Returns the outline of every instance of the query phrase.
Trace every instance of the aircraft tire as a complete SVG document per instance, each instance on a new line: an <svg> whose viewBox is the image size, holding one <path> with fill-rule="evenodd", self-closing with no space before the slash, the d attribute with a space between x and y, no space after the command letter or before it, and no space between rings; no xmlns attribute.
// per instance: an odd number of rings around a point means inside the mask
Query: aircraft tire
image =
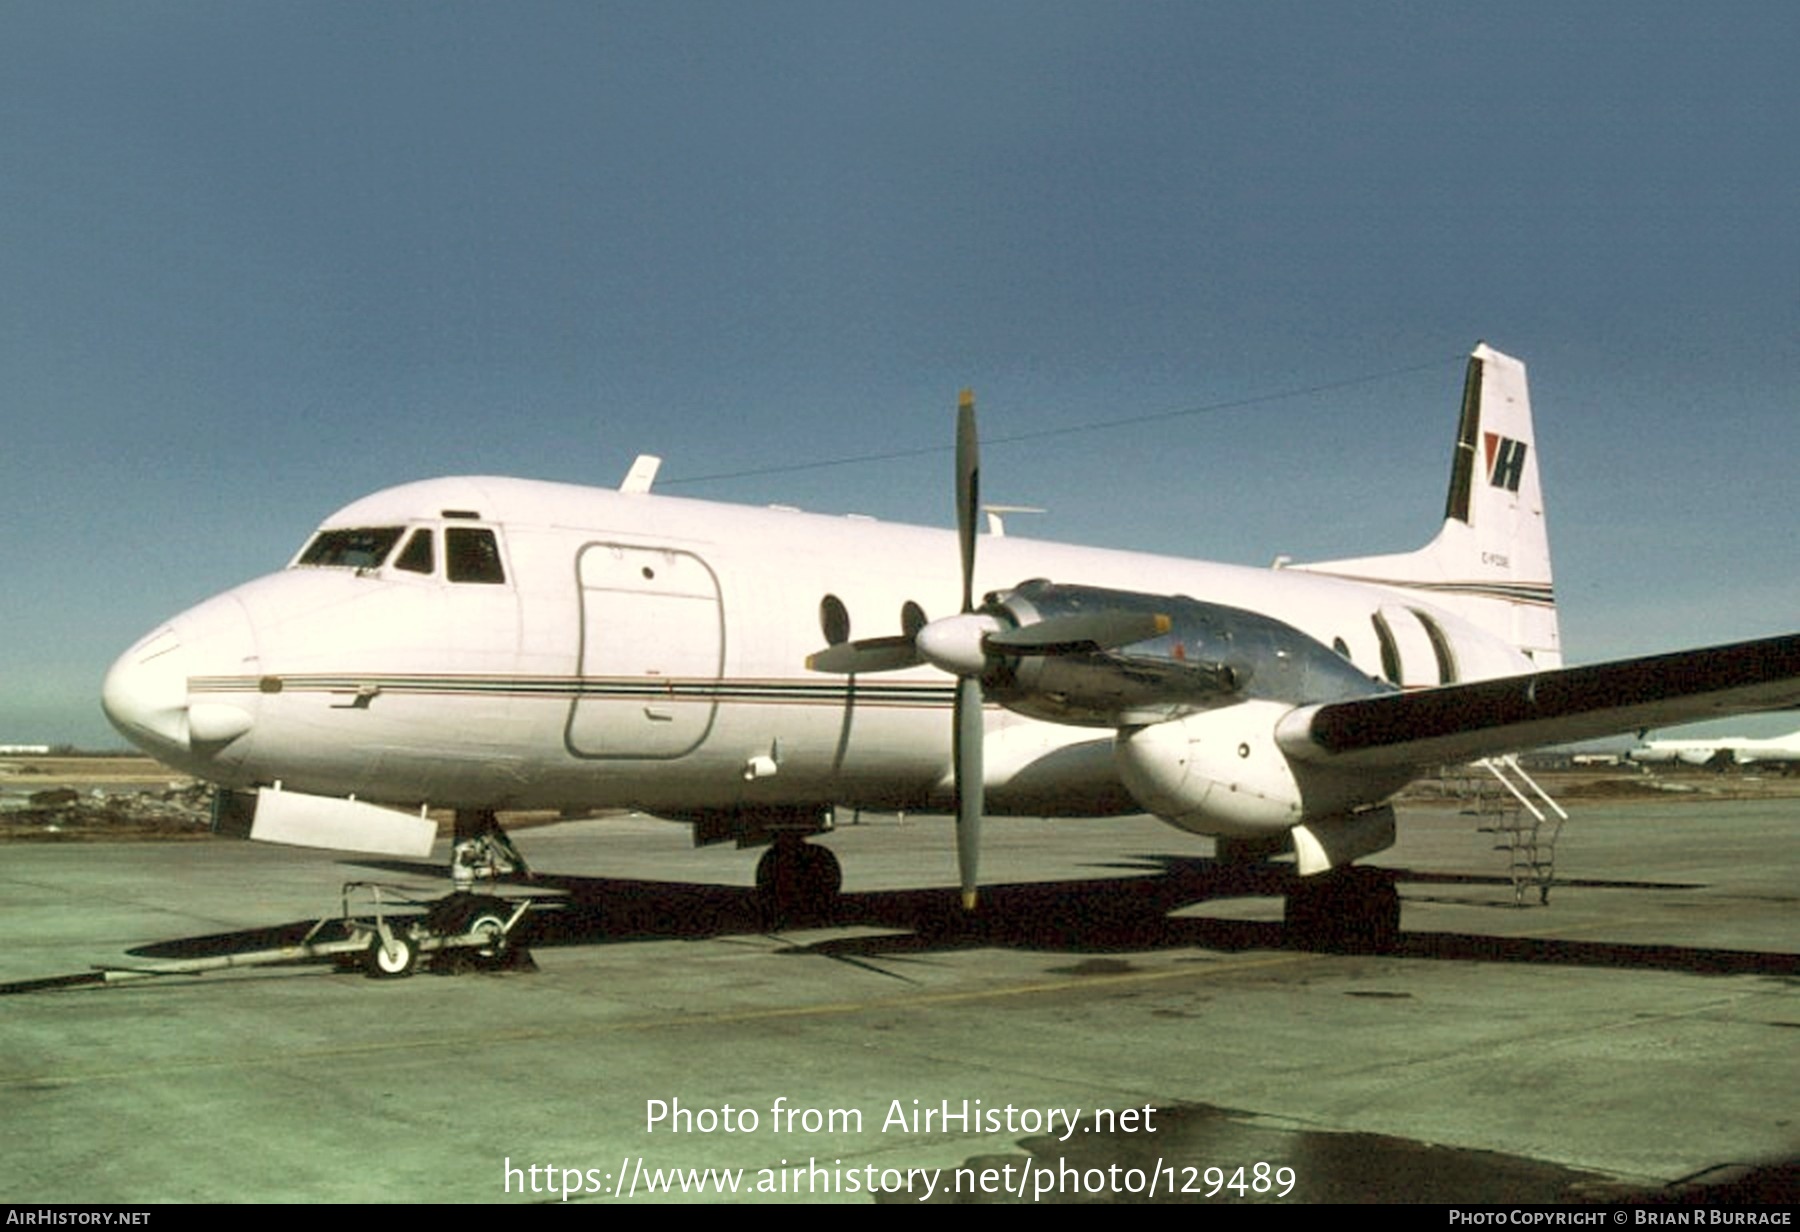
<svg viewBox="0 0 1800 1232"><path fill-rule="evenodd" d="M802 916L819 914L828 908L841 890L843 872L835 854L828 848L803 841L777 840L759 859L756 872L757 893L764 909L779 922Z"/></svg>
<svg viewBox="0 0 1800 1232"><path fill-rule="evenodd" d="M505 927L513 914L515 905L497 897L458 892L433 904L425 919L425 925L432 936L447 940L473 934L486 934L488 943L475 945L461 944L440 950L439 961L449 970L495 970L503 968L513 959L513 942Z"/></svg>
<svg viewBox="0 0 1800 1232"><path fill-rule="evenodd" d="M1285 900L1284 920L1290 948L1341 953L1389 954L1397 947L1400 933L1400 899L1391 879L1371 870L1351 867L1300 882L1290 891Z"/></svg>
<svg viewBox="0 0 1800 1232"><path fill-rule="evenodd" d="M366 954L366 972L372 978L384 979L401 978L411 975L416 968L419 956L418 946L411 936L395 933L392 948L385 946L379 934L374 937Z"/></svg>
<svg viewBox="0 0 1800 1232"><path fill-rule="evenodd" d="M487 944L474 947L469 952L482 966L497 967L504 961L510 944L505 928L510 915L496 900L484 900L483 904L473 909L462 931L477 934L484 934L491 939Z"/></svg>

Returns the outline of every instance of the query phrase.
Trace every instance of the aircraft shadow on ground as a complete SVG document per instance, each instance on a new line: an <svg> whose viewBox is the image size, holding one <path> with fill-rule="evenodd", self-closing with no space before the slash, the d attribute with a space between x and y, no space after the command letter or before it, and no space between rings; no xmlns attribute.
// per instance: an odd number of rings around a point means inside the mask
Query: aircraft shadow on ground
<svg viewBox="0 0 1800 1232"><path fill-rule="evenodd" d="M1219 866L1209 859L1164 854L1132 857L1106 867L1147 870L1144 876L984 886L978 913L965 914L952 888L843 893L828 909L773 920L750 887L546 874L505 886L512 898L536 891L544 896L515 939L529 948L588 946L652 940L695 940L749 934L786 936L817 929L873 929L879 932L808 941L798 935L786 952L867 961L983 947L1088 955L1197 948L1229 952L1291 948L1287 928L1278 922L1172 914L1211 901L1282 895L1295 876L1285 865ZM1800 975L1800 953L1406 930L1404 922L1396 956L1425 959L1674 971L1693 974ZM309 920L144 945L128 952L138 958L187 959L294 944L315 924ZM1449 885L1487 885L1511 893L1505 878L1387 870L1404 889L1403 900L1437 901L1430 888ZM387 862L359 866L441 883L442 869L437 865ZM1632 890L1693 888L1678 883L1587 880L1581 885Z"/></svg>

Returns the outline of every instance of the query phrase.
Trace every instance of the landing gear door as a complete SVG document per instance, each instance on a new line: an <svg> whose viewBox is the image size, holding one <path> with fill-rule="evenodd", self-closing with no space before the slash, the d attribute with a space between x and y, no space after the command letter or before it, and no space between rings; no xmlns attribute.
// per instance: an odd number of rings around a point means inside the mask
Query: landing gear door
<svg viewBox="0 0 1800 1232"><path fill-rule="evenodd" d="M565 740L570 751L581 757L673 759L684 756L702 744L713 722L724 651L721 603L717 578L705 562L688 551L596 543L581 548L577 561L581 608L580 687L569 717Z"/></svg>

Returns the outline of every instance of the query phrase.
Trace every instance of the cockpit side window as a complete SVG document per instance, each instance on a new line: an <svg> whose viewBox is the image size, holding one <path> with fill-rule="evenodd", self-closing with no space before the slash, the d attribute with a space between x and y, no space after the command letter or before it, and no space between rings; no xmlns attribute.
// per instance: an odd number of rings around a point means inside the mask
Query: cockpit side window
<svg viewBox="0 0 1800 1232"><path fill-rule="evenodd" d="M421 528L414 532L404 548L394 562L394 568L422 574L432 574L435 566L432 530Z"/></svg>
<svg viewBox="0 0 1800 1232"><path fill-rule="evenodd" d="M445 547L447 576L451 582L503 584L506 579L497 542L493 531L481 528L450 527L445 530Z"/></svg>
<svg viewBox="0 0 1800 1232"><path fill-rule="evenodd" d="M366 569L380 567L404 533L402 526L328 530L319 532L301 554L296 563L302 566Z"/></svg>

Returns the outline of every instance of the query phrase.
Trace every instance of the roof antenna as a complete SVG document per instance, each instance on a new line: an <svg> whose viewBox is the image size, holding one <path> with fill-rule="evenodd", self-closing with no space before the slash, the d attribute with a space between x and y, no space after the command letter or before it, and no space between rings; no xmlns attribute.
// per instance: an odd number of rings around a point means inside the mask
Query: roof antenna
<svg viewBox="0 0 1800 1232"><path fill-rule="evenodd" d="M661 456L641 454L637 456L620 486L619 491L625 494L644 494L649 492L662 462Z"/></svg>
<svg viewBox="0 0 1800 1232"><path fill-rule="evenodd" d="M984 504L983 509L986 520L987 533L994 538L1005 537L1005 528L1001 515L1012 513L1041 514L1046 512L1045 508L1021 505L995 504Z"/></svg>

